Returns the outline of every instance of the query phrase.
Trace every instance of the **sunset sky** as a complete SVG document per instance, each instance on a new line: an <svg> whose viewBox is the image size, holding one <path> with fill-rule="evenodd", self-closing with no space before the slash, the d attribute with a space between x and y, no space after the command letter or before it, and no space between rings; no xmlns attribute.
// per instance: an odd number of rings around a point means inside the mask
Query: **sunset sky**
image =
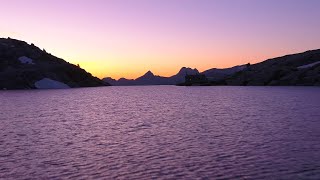
<svg viewBox="0 0 320 180"><path fill-rule="evenodd" d="M129 78L135 78L142 75L149 70L159 75L168 76L175 74L183 66L195 68L201 71L214 67L223 68L250 62L252 63L259 62L268 58L320 48L320 0L314 0L0 0L0 27L1 37L9 37L26 41L45 49L52 54L80 66L98 77Z"/></svg>

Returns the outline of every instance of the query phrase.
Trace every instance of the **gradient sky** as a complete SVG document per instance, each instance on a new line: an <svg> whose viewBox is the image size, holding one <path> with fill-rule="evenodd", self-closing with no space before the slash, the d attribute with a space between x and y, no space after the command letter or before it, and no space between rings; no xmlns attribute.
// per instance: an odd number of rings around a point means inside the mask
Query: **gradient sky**
<svg viewBox="0 0 320 180"><path fill-rule="evenodd" d="M175 74L181 67L185 66L199 69L201 71L214 67L223 68L250 62L252 63L259 62L268 58L320 48L320 0L314 0L0 0L0 27L1 37L9 37L23 40L34 44L63 59L80 66L100 78L108 76L115 78L135 78L142 75L149 70L159 75L168 76Z"/></svg>

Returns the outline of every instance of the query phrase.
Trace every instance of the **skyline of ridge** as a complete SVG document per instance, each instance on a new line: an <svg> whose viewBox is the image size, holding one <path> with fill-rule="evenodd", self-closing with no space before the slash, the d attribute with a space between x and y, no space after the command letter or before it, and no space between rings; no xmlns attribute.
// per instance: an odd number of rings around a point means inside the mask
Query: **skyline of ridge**
<svg viewBox="0 0 320 180"><path fill-rule="evenodd" d="M288 54L283 54L278 56L272 57L253 63L248 62L248 63L234 65L232 66L220 68L218 67L209 67L203 70L199 70L199 69L195 67L191 67L185 66L180 67L176 73L169 75L166 76L159 74L154 73L151 69L150 71L150 69L134 78L129 78L123 77L115 78L108 76L100 77L96 76L101 79L107 78L111 78L117 80L121 79L134 80L141 77L145 76L147 74L151 74L155 76L164 77L171 77L176 75L180 73L182 71L180 70L186 69L195 70L199 72L199 73L203 73L208 70L215 69L220 69L222 70L229 69L237 67L244 66L248 64L255 65L253 64L258 64L271 59L281 58L287 56L289 56L297 54L302 54L307 52L320 50L320 48L316 49L310 49L305 51L292 53ZM10 37L5 38L1 37L0 36L0 40L1 38L5 39L9 39L26 43L29 45L34 46L49 54L54 56L60 59L64 60L69 63L76 65L90 73L93 73L80 66L80 64L76 64L69 61L68 60L61 57L56 56L49 51L48 52L45 48L41 48L33 43L31 43L18 39Z"/></svg>

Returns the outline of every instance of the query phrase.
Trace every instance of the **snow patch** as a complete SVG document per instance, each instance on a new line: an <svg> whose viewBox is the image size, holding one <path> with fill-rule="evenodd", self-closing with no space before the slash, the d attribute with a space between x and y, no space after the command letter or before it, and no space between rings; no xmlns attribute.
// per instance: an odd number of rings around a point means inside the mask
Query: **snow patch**
<svg viewBox="0 0 320 180"><path fill-rule="evenodd" d="M299 69L303 69L310 68L318 64L320 64L320 61L319 61L309 64L297 67Z"/></svg>
<svg viewBox="0 0 320 180"><path fill-rule="evenodd" d="M35 83L35 87L38 89L65 89L70 88L69 86L61 82L57 81L47 78L43 78L43 79L36 82Z"/></svg>
<svg viewBox="0 0 320 180"><path fill-rule="evenodd" d="M21 56L23 57L19 57L18 60L23 64L34 64L33 61L34 60L25 56Z"/></svg>

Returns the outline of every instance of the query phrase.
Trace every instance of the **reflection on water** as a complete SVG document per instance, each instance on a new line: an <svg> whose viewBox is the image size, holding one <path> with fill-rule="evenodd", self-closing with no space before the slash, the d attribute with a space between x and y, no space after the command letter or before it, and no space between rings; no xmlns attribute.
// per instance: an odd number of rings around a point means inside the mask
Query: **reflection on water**
<svg viewBox="0 0 320 180"><path fill-rule="evenodd" d="M320 179L320 89L304 87L186 87L164 86L150 86L146 87L112 87L63 90L25 91L0 91L0 179L69 179L89 178L116 179L150 179L154 178L167 179L244 179Z"/></svg>

